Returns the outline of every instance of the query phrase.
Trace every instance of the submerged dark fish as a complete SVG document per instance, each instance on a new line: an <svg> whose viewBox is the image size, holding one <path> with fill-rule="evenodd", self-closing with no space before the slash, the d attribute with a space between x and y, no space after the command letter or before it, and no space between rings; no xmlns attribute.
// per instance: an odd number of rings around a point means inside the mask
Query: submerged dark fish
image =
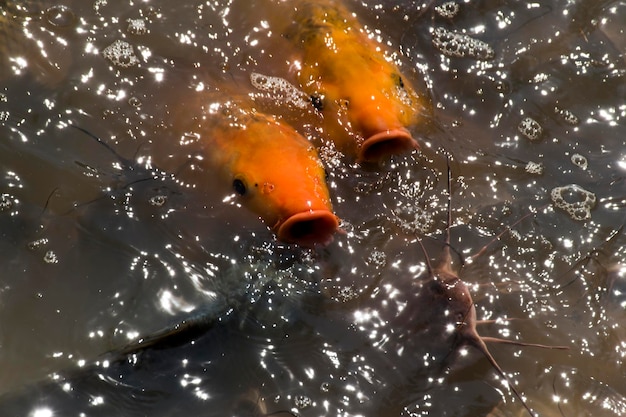
<svg viewBox="0 0 626 417"><path fill-rule="evenodd" d="M343 151L356 155L361 161L374 161L384 156L420 147L408 128L420 122L427 112L427 99L423 92L418 93L396 65L385 56L385 47L372 39L354 16L340 4L331 0L321 2L305 1L297 4L293 28L287 35L301 52L301 62L297 63L297 76L303 90L311 95L314 106L324 114L326 135Z"/></svg>

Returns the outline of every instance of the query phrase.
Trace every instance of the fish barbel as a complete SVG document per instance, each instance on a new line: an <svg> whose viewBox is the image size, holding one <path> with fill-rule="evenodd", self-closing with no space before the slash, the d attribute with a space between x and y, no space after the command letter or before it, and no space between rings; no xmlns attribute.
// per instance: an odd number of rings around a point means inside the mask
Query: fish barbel
<svg viewBox="0 0 626 417"><path fill-rule="evenodd" d="M203 129L209 136L204 142L206 159L219 170L239 196L243 205L260 216L269 227L276 233L279 240L306 246L329 243L338 227L338 218L333 214L324 168L313 145L291 127L268 115L249 109L232 111L226 107L207 116Z"/></svg>
<svg viewBox="0 0 626 417"><path fill-rule="evenodd" d="M382 157L420 147L407 128L419 120L420 115L426 114L427 104L425 95L417 93L395 64L386 58L383 45L371 39L355 17L342 6L332 1L315 2L307 1L298 4L293 20L292 29L287 32L287 37L293 41L301 52L301 62L296 63L298 80L303 90L310 95L314 106L323 113L326 132L342 151L356 154L360 161L376 161Z"/></svg>

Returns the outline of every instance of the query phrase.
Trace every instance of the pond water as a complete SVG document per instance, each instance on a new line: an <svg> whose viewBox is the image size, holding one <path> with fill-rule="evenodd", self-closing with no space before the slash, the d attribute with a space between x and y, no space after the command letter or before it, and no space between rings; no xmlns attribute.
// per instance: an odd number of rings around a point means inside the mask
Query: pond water
<svg viewBox="0 0 626 417"><path fill-rule="evenodd" d="M550 416L626 416L626 236L626 62L626 1L557 0L528 3L492 0L371 2L344 0L371 35L388 46L405 77L428 94L432 110L410 128L421 149L374 164L360 164L335 150L316 126L320 119L314 110L301 110L282 92L258 90L251 82L251 74L279 77L297 86L292 64L297 53L282 36L299 1L70 1L55 3L44 1L0 2L0 58L0 377L0 414L27 416L258 416L518 416L528 414L506 383L476 349L456 343L446 331L445 303L435 303L423 282L429 266L443 252L448 215L448 158L451 182L450 245L455 267L474 298L481 336L570 347L564 351L492 343L489 348L509 379L536 414ZM327 171L332 201L343 231L328 246L308 249L278 242L271 231L198 163L203 133L195 121L208 103L225 101L250 94L258 108L286 120L317 146ZM122 350L126 344L184 323L148 348ZM132 47L132 53L112 59L109 46Z"/></svg>

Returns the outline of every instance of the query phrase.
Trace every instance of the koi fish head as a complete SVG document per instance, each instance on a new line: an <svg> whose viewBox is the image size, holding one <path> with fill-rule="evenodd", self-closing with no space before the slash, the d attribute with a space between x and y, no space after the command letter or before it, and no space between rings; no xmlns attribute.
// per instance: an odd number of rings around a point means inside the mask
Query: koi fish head
<svg viewBox="0 0 626 417"><path fill-rule="evenodd" d="M229 153L228 166L228 173L233 189L240 197L242 204L258 214L272 229L281 241L309 246L329 243L338 227L338 219L333 213L325 177L325 171L315 150L309 142L292 128L266 116L256 114L238 126L231 126L229 130L222 133L225 139L220 143L222 150Z"/></svg>
<svg viewBox="0 0 626 417"><path fill-rule="evenodd" d="M338 5L306 3L295 15L294 34L290 35L303 52L298 77L303 89L311 95L314 106L323 113L329 135L342 148L352 150L361 161L373 161L389 155L420 147L407 128L418 120L419 116L425 109L424 100L402 76L395 64L386 59L380 45L369 38L354 17Z"/></svg>

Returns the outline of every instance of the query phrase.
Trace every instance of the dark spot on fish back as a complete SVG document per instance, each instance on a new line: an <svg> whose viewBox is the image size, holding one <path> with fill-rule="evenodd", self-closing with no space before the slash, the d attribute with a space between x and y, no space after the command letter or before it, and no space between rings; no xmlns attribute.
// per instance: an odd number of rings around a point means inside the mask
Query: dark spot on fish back
<svg viewBox="0 0 626 417"><path fill-rule="evenodd" d="M405 85L403 80L401 76L399 74L395 73L393 73L392 76L392 78L397 86L402 89L405 89Z"/></svg>

